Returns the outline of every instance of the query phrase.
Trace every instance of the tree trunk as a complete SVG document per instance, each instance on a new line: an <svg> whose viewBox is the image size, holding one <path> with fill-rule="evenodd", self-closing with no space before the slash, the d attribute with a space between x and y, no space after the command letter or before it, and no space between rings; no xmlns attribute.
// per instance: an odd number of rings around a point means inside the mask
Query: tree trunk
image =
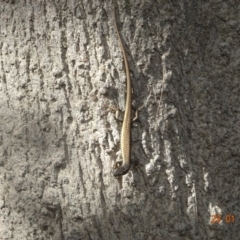
<svg viewBox="0 0 240 240"><path fill-rule="evenodd" d="M138 121L134 122L131 129L131 166L128 174L115 179L113 175L115 162L121 160L120 143L121 122L116 120L110 108L117 107L124 111L125 101L126 75L121 51L114 27L112 1L79 0L63 1L28 1L0 0L0 239L43 239L66 240L89 239L97 240L208 239L238 239L240 232L239 212L240 154L240 86L239 82L240 56L239 44L240 40L240 1L159 0L125 1L117 0L117 22L126 50L131 73L134 107L144 106L140 112Z"/></svg>

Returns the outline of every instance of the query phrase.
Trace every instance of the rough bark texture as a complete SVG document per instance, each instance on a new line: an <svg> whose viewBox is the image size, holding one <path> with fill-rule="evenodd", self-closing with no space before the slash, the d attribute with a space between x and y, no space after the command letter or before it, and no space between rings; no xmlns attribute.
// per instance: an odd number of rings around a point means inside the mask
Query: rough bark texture
<svg viewBox="0 0 240 240"><path fill-rule="evenodd" d="M118 180L112 176L112 167L118 157L121 123L116 121L109 107L119 105L120 109L124 109L125 85L125 76L121 53L113 26L113 18L111 1L80 0L60 1L6 1L0 0L0 239L66 239L71 240L84 239L125 239L129 240L174 239L238 239L240 232L240 206L239 202L240 168L240 47L240 1L200 0L134 0L118 1L119 11L117 15L120 30L125 41L132 77L135 108L144 104L138 121L132 125L132 165L129 173Z"/></svg>

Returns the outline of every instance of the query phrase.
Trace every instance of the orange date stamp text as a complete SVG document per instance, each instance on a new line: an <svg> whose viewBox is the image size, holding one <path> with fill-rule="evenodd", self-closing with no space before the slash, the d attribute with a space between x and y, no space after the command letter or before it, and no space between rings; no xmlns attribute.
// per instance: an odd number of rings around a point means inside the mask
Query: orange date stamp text
<svg viewBox="0 0 240 240"><path fill-rule="evenodd" d="M235 215L231 214L226 215L225 217L220 214L214 214L216 215L212 215L211 218L211 224L218 224L222 221L226 222L227 223L234 223L235 221Z"/></svg>

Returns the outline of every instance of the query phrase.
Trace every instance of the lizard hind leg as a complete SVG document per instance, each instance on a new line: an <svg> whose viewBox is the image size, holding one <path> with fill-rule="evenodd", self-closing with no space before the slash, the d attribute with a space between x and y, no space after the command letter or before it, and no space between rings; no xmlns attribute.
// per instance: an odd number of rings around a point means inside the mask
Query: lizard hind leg
<svg viewBox="0 0 240 240"><path fill-rule="evenodd" d="M132 118L132 122L136 121L138 119L139 115L139 111L141 111L141 110L144 106L143 104L142 106L137 108L135 111L135 115L133 119Z"/></svg>
<svg viewBox="0 0 240 240"><path fill-rule="evenodd" d="M123 118L119 116L121 115L120 114L121 110L120 112L119 108L113 107L109 107L109 108L111 112L115 112L115 119L119 120L119 121L123 122Z"/></svg>

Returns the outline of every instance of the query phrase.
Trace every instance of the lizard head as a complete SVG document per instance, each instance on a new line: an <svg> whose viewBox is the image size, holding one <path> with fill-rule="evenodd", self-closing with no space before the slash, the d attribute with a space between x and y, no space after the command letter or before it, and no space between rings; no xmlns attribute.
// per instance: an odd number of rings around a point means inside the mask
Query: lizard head
<svg viewBox="0 0 240 240"><path fill-rule="evenodd" d="M117 168L113 174L116 178L117 177L125 174L129 171L130 164L124 164L122 165L118 168Z"/></svg>

